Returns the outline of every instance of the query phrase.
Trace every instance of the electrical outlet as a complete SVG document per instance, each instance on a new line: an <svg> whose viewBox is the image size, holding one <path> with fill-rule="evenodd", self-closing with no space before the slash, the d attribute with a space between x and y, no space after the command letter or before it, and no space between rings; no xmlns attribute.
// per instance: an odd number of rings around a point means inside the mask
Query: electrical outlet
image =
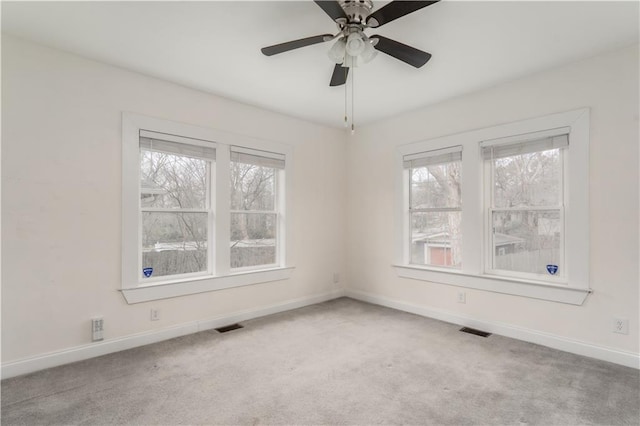
<svg viewBox="0 0 640 426"><path fill-rule="evenodd" d="M156 321L160 319L159 309L151 309L150 314L150 320L152 321Z"/></svg>
<svg viewBox="0 0 640 426"><path fill-rule="evenodd" d="M458 292L457 295L457 302L460 303L465 304L466 302L466 293L464 292Z"/></svg>
<svg viewBox="0 0 640 426"><path fill-rule="evenodd" d="M340 280L339 273L334 273L333 276L333 282L337 284L338 282L339 284L339 278Z"/></svg>
<svg viewBox="0 0 640 426"><path fill-rule="evenodd" d="M628 334L628 319L617 318L613 318L613 332L615 333L624 334Z"/></svg>
<svg viewBox="0 0 640 426"><path fill-rule="evenodd" d="M104 321L102 317L91 318L92 326L92 341L102 341L103 339L104 327Z"/></svg>

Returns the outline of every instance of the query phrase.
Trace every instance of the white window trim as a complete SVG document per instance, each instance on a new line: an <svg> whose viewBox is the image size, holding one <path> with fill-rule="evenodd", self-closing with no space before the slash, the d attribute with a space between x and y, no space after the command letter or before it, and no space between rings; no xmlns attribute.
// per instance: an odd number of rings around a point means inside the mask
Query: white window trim
<svg viewBox="0 0 640 426"><path fill-rule="evenodd" d="M254 284L289 279L294 268L290 234L292 213L292 192L293 150L291 146L271 141L261 140L237 134L155 118L127 112L122 112L122 293L129 304L218 290ZM139 208L139 135L141 130L175 135L212 142L217 150L214 171L217 184L212 205L215 216L215 228L209 232L213 239L215 257L213 275L197 275L155 281L147 285L139 283L138 266ZM281 179L285 195L279 199L281 212L279 239L279 266L269 265L257 270L230 270L230 258L229 243L230 239L229 218L229 183L230 149L232 145L282 154L286 157L285 178Z"/></svg>
<svg viewBox="0 0 640 426"><path fill-rule="evenodd" d="M581 305L591 291L589 284L589 109L585 108L511 123L399 146L396 152L395 164L396 178L394 228L395 254L394 267L400 277L484 290L577 305ZM483 182L484 164L480 150L480 142L523 135L569 126L570 149L565 165L566 217L571 218L565 224L565 263L567 283L561 284L487 274L485 268L486 217ZM461 180L463 196L462 206L462 271L410 265L408 255L409 248L406 238L409 233L409 225L404 217L408 198L408 174L403 168L402 160L404 156L426 151L449 148L458 145L463 146L463 154Z"/></svg>

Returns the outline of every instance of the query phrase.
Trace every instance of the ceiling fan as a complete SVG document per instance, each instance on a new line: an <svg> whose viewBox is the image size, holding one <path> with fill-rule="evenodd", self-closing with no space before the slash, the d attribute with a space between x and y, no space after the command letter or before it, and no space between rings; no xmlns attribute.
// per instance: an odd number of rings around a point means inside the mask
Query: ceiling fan
<svg viewBox="0 0 640 426"><path fill-rule="evenodd" d="M349 67L357 66L358 61L365 63L370 61L380 51L417 68L421 67L431 58L431 54L388 38L378 35L366 36L364 30L381 26L439 1L393 1L373 12L373 0L313 0L335 22L339 30L337 34L324 34L291 41L262 48L263 55L270 56L311 45L338 39L327 54L336 63L330 82L330 86L338 86L346 83Z"/></svg>

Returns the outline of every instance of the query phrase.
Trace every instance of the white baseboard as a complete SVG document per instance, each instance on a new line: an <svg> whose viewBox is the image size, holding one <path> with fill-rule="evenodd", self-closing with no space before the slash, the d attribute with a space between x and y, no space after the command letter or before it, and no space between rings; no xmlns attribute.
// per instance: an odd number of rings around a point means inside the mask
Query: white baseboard
<svg viewBox="0 0 640 426"><path fill-rule="evenodd" d="M595 345L555 335L496 322L479 320L456 313L420 306L387 298L369 293L354 290L346 289L345 296L355 299L447 322L470 327L512 338L549 347L567 352L602 360L638 369L640 368L640 354Z"/></svg>
<svg viewBox="0 0 640 426"><path fill-rule="evenodd" d="M75 347L2 364L1 371L2 379L13 377L57 366L100 356L157 342L255 318L299 308L323 302L344 296L344 290L340 289L326 293L287 301L270 306L242 311L213 318L185 323L165 328L107 340L100 342Z"/></svg>
<svg viewBox="0 0 640 426"><path fill-rule="evenodd" d="M79 361L157 342L263 316L295 309L345 296L355 299L447 322L475 328L508 337L533 343L638 369L640 368L640 355L638 354L595 345L533 330L521 328L501 323L478 320L455 313L414 305L359 291L339 289L328 293L296 299L265 307L237 312L232 314L177 325L158 330L141 333L76 347L2 364L1 373L2 379L13 377L61 365Z"/></svg>

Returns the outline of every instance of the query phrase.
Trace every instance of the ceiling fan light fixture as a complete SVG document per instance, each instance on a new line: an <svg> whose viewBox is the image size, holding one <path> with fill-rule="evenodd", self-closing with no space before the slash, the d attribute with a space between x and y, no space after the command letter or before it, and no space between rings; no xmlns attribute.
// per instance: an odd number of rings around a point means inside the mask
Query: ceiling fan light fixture
<svg viewBox="0 0 640 426"><path fill-rule="evenodd" d="M361 34L357 32L352 32L348 37L346 43L346 51L349 55L354 56L359 56L365 49L365 42Z"/></svg>
<svg viewBox="0 0 640 426"><path fill-rule="evenodd" d="M367 63L374 59L377 55L377 51L373 46L371 40L367 39L364 44L365 44L365 47L360 57L363 63Z"/></svg>
<svg viewBox="0 0 640 426"><path fill-rule="evenodd" d="M344 37L336 41L327 54L330 59L337 64L341 64L344 62L345 56L346 42Z"/></svg>

